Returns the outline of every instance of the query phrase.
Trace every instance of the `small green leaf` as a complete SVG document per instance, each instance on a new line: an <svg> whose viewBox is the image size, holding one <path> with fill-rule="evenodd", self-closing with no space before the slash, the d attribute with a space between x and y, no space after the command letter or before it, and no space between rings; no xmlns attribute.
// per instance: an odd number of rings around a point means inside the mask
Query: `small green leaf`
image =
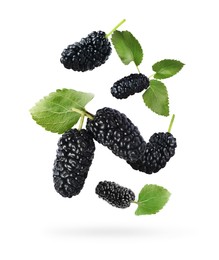
<svg viewBox="0 0 219 260"><path fill-rule="evenodd" d="M169 115L169 104L168 93L166 87L161 81L155 80L150 80L150 85L148 89L144 92L143 97L144 102L148 108L149 108L154 112L158 114L158 115L167 116Z"/></svg>
<svg viewBox="0 0 219 260"><path fill-rule="evenodd" d="M162 60L156 63L152 66L153 71L157 73L154 74L154 78L159 79L163 79L171 77L180 71L184 65L183 63L177 60L167 59L163 60Z"/></svg>
<svg viewBox="0 0 219 260"><path fill-rule="evenodd" d="M131 62L134 61L137 67L142 62L143 56L143 52L140 44L136 38L128 31L120 31L116 30L113 34L111 39L114 46L118 55L124 64L127 65Z"/></svg>
<svg viewBox="0 0 219 260"><path fill-rule="evenodd" d="M93 94L81 92L70 89L62 89L52 93L45 97L41 100L32 108L30 110L32 117L36 122L38 124L45 128L48 131L61 134L72 128L76 124L80 117L80 114L73 111L74 108L78 109L83 111L86 104L93 99L94 95Z"/></svg>
<svg viewBox="0 0 219 260"><path fill-rule="evenodd" d="M163 208L164 206L168 201L171 194L170 193L168 190L160 186L151 184L149 185L145 185L140 192L139 195L138 202L137 200L138 207L135 213L136 215L140 215L155 214Z"/></svg>

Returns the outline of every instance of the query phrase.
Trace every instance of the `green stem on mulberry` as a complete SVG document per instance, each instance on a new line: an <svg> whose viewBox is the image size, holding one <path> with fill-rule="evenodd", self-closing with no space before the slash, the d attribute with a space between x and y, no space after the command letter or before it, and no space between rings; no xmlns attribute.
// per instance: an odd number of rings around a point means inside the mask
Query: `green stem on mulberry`
<svg viewBox="0 0 219 260"><path fill-rule="evenodd" d="M78 129L80 131L81 130L83 126L84 120L85 115L81 115L80 121Z"/></svg>
<svg viewBox="0 0 219 260"><path fill-rule="evenodd" d="M135 201L130 202L138 205L138 203L139 202Z"/></svg>
<svg viewBox="0 0 219 260"><path fill-rule="evenodd" d="M173 114L168 128L168 132L170 133L172 128L173 123L175 118L175 114Z"/></svg>
<svg viewBox="0 0 219 260"><path fill-rule="evenodd" d="M155 73L151 75L150 74L149 79L150 79L154 77Z"/></svg>
<svg viewBox="0 0 219 260"><path fill-rule="evenodd" d="M141 73L139 68L135 63L138 73L140 74Z"/></svg>
<svg viewBox="0 0 219 260"><path fill-rule="evenodd" d="M112 33L113 35L113 32L117 30L126 20L127 19L124 19L119 23L107 34L106 35L105 37L108 38Z"/></svg>
<svg viewBox="0 0 219 260"><path fill-rule="evenodd" d="M94 115L93 115L87 111L85 110L81 110L76 108L72 108L72 111L78 113L82 116L84 117L85 116L92 120L94 119Z"/></svg>

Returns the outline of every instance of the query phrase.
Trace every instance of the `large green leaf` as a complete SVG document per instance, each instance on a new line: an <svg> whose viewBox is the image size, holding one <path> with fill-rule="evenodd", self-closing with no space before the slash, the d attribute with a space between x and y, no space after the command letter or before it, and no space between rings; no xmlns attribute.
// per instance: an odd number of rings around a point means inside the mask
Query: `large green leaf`
<svg viewBox="0 0 219 260"><path fill-rule="evenodd" d="M168 201L170 196L170 192L166 189L160 186L151 184L149 185L145 185L142 189L139 194L138 201L137 200L138 207L135 213L137 215L155 214L156 213L161 210Z"/></svg>
<svg viewBox="0 0 219 260"><path fill-rule="evenodd" d="M169 104L168 93L166 87L161 81L155 80L150 80L150 85L148 89L144 92L143 97L144 102L147 106L149 108L154 112L158 114L159 115L168 116L169 114Z"/></svg>
<svg viewBox="0 0 219 260"><path fill-rule="evenodd" d="M51 93L38 102L36 104L30 111L32 117L36 122L47 130L53 132L61 134L72 128L78 121L81 115L78 113L73 111L74 108L78 109L83 111L85 106L89 101L93 99L94 95L93 94L81 92L70 89L62 89L55 92Z"/></svg>
<svg viewBox="0 0 219 260"><path fill-rule="evenodd" d="M136 38L128 31L120 31L116 30L113 34L112 37L112 41L118 55L124 64L127 65L131 62L134 61L134 62L137 66L142 62L143 56L143 52L140 44Z"/></svg>
<svg viewBox="0 0 219 260"><path fill-rule="evenodd" d="M154 74L154 78L159 79L163 79L171 77L180 71L184 65L183 63L177 60L167 59L160 61L156 63L152 66L153 71L157 73Z"/></svg>

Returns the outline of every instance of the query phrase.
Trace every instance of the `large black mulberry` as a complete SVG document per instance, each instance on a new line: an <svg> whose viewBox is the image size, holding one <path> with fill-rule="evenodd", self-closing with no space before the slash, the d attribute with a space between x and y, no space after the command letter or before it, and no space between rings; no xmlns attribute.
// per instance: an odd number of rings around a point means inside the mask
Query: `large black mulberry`
<svg viewBox="0 0 219 260"><path fill-rule="evenodd" d="M114 83L114 84L111 88L111 94L118 99L124 99L130 96L140 92L148 88L149 84L149 79L144 75L140 73L138 74L132 74L121 79Z"/></svg>
<svg viewBox="0 0 219 260"><path fill-rule="evenodd" d="M89 119L87 120L87 124L86 126L87 130L91 132L95 140L103 145L108 147L113 153L123 159L133 162L137 160L145 153L146 143L140 133L137 127L132 123L130 119L126 117L126 115L114 109L105 107L106 108L99 109L96 113L93 120Z"/></svg>
<svg viewBox="0 0 219 260"><path fill-rule="evenodd" d="M85 129L80 130L72 129L67 132L63 134L59 140L58 144L58 148L56 158L54 163L53 174L54 186L57 192L64 197L71 197L79 194L82 189L94 156L95 146L92 137Z"/></svg>
<svg viewBox="0 0 219 260"><path fill-rule="evenodd" d="M107 181L103 181L105 182L99 182L99 183L96 188L96 193L99 197L103 199L113 206L117 207L118 208L126 208L130 206L131 202L132 202L135 200L135 196L134 192L127 188L121 186L113 182Z"/></svg>
<svg viewBox="0 0 219 260"><path fill-rule="evenodd" d="M177 145L176 140L171 133L167 132L168 133L155 133L150 137L149 141L146 145L146 149L144 154L140 159L135 162L132 162L128 161L128 162L132 167L133 169L141 171L150 174L158 172L160 169L165 167L167 162L171 159L170 158L174 156Z"/></svg>
<svg viewBox="0 0 219 260"><path fill-rule="evenodd" d="M105 32L101 31L94 31L85 38L82 38L80 42L77 42L69 46L62 52L60 61L64 66L65 68L74 70L75 71L80 71L85 72L83 71L91 70L104 64L110 55L112 50L111 45L109 41L105 36L106 36Z"/></svg>

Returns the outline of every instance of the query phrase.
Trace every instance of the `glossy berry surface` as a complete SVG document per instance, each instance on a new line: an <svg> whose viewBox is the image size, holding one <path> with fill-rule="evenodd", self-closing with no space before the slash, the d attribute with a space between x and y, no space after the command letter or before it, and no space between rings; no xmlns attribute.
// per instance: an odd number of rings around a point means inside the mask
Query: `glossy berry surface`
<svg viewBox="0 0 219 260"><path fill-rule="evenodd" d="M121 113L115 109L104 107L106 108L99 109L96 113L93 120L88 119L86 127L87 129L92 135L95 140L101 144L107 147L117 156L123 159L128 160L132 162L137 160L145 153L146 143L140 133L138 129L125 114Z"/></svg>
<svg viewBox="0 0 219 260"><path fill-rule="evenodd" d="M118 208L126 208L130 206L131 202L135 200L135 196L134 192L127 188L123 187L119 185L114 182L106 181L102 182L99 182L99 183L96 188L96 193L99 197L103 199L113 206L117 207Z"/></svg>
<svg viewBox="0 0 219 260"><path fill-rule="evenodd" d="M82 38L81 41L68 46L67 48L63 50L60 61L64 66L65 68L83 72L86 71L91 70L104 64L109 57L112 51L110 41L105 37L105 33L101 31L94 31L85 38Z"/></svg>
<svg viewBox="0 0 219 260"><path fill-rule="evenodd" d="M114 83L114 84L111 88L111 93L115 98L120 99L125 99L131 95L133 95L136 93L138 93L148 88L149 84L149 79L144 75L140 73L138 74L132 74L121 79Z"/></svg>
<svg viewBox="0 0 219 260"><path fill-rule="evenodd" d="M64 197L71 197L79 194L82 189L94 156L95 145L91 136L85 129L80 130L72 129L67 132L63 134L59 140L56 158L54 164L53 172L53 176L54 186L57 192Z"/></svg>
<svg viewBox="0 0 219 260"><path fill-rule="evenodd" d="M150 174L158 172L158 171L166 166L166 164L170 159L170 158L174 156L176 147L177 147L176 138L174 138L172 134L168 132L167 133L163 133L159 132L161 133L156 133L151 136L148 143L146 145L146 149L144 154L140 159L133 163L132 163L128 161L128 162L132 167L133 169L141 171Z"/></svg>

